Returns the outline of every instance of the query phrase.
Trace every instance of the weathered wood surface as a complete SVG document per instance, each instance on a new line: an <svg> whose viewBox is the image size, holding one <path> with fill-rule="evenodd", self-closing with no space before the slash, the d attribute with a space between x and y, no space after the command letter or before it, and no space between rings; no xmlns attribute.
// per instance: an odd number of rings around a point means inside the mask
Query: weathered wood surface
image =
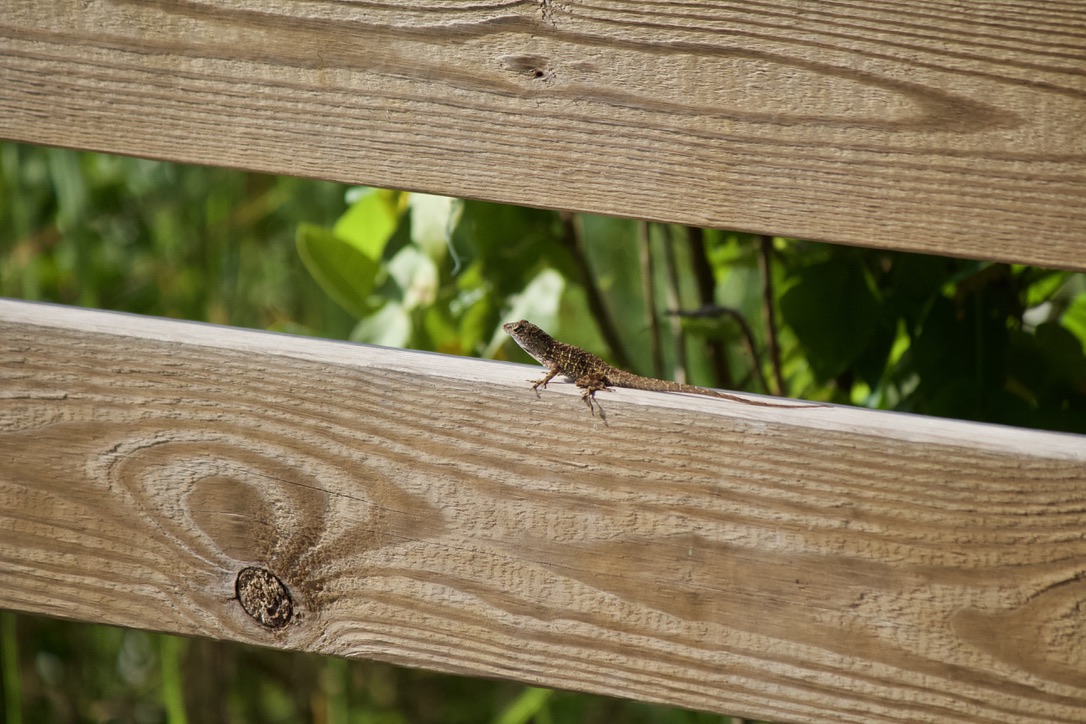
<svg viewBox="0 0 1086 724"><path fill-rule="evenodd" d="M590 416L569 384L554 384L538 398L526 388L529 367L0 300L0 608L398 663L788 721L827 722L1080 722L1086 720L1086 442L1079 437L834 407L781 411L698 397L619 390L604 396L609 425ZM235 597L235 577L247 566L265 567L288 586L299 614L283 629L268 631L246 615Z"/></svg>
<svg viewBox="0 0 1086 724"><path fill-rule="evenodd" d="M1041 0L818 3L772 0L755 3L496 0L344 3L265 0L142 2L135 0L9 0L0 14L0 138L497 200L857 244L1084 269L1086 262L1086 4L1078 0Z"/></svg>

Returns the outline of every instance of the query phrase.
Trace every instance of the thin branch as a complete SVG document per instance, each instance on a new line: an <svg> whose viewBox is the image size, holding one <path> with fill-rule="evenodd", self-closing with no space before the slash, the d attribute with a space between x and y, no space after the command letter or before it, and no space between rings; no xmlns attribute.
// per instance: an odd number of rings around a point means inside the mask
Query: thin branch
<svg viewBox="0 0 1086 724"><path fill-rule="evenodd" d="M715 304L715 279L712 267L709 261L705 245L704 230L698 227L686 227L691 263L697 288L699 306L704 308ZM729 363L727 348L723 341L718 339L709 339L707 345L709 360L715 382L719 388L733 388L733 378Z"/></svg>
<svg viewBox="0 0 1086 724"><path fill-rule="evenodd" d="M735 320L741 331L745 348L752 360L752 369L764 391L770 392L770 388L760 363L752 331L744 316L736 309L719 305L705 305L697 310L687 311L681 310L670 312L675 315L689 318L702 317L713 317L728 316Z"/></svg>
<svg viewBox="0 0 1086 724"><path fill-rule="evenodd" d="M590 270L582 236L576 227L574 215L570 212L561 212L562 231L561 240L573 259L575 267L581 271L581 283L585 290L588 305L603 338L610 349L614 363L624 369L630 369L630 360L623 345L621 336L606 309L601 292Z"/></svg>
<svg viewBox="0 0 1086 724"><path fill-rule="evenodd" d="M656 312L655 285L654 286L655 269L650 240L650 224L646 221L639 221L638 226L638 239L641 273L643 297L645 305L645 314L650 335L650 344L652 356L653 374L657 379L664 376L664 361L660 333L659 321Z"/></svg>
<svg viewBox="0 0 1086 724"><path fill-rule="evenodd" d="M663 235L667 304L670 309L678 309L682 307L680 296L680 287L674 243L670 225L662 224L661 228ZM676 361L673 379L679 382L685 382L688 376L685 334L681 322L677 316L671 314L670 323L672 334L675 341Z"/></svg>
<svg viewBox="0 0 1086 724"><path fill-rule="evenodd" d="M776 387L774 394L779 396L784 394L785 388L781 365L780 352L775 315L774 289L771 262L772 248L772 237L768 235L760 235L759 267L763 280L763 308L766 327L767 349L772 367L774 380ZM755 365L760 367L756 358Z"/></svg>

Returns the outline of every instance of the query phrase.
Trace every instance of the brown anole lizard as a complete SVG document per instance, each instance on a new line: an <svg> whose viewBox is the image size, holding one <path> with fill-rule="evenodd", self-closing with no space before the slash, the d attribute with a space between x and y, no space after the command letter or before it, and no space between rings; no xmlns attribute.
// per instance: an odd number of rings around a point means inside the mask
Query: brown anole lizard
<svg viewBox="0 0 1086 724"><path fill-rule="evenodd" d="M563 375L571 379L582 391L581 396L594 416L595 393L617 387L650 391L673 392L704 395L762 407L791 408L823 407L819 404L801 405L783 405L748 399L727 393L676 382L644 377L616 368L595 355L578 347L557 341L537 326L525 320L503 324L503 329L530 355L548 370L546 376L532 383L532 391L544 386L556 376Z"/></svg>

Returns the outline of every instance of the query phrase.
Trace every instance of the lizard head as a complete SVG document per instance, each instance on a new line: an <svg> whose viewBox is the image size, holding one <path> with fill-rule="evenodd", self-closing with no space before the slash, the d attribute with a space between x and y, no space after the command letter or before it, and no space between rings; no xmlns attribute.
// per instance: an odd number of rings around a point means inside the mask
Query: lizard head
<svg viewBox="0 0 1086 724"><path fill-rule="evenodd" d="M545 359L554 343L553 339L537 326L525 320L503 324L503 330L507 333L530 355L542 364L547 365Z"/></svg>

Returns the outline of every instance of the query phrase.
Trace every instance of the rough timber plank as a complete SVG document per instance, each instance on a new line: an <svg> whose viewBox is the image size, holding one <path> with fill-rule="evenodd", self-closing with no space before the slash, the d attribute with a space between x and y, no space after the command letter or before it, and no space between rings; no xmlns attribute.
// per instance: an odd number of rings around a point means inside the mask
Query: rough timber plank
<svg viewBox="0 0 1086 724"><path fill-rule="evenodd" d="M761 408L698 397L620 390L606 397L609 426L590 416L568 385L556 384L537 399L523 381L535 372L521 366L0 300L0 608L412 665L788 721L831 722L1082 722L1086 714L1086 441L1080 437L835 407L794 410ZM288 585L298 615L278 631L257 626L235 598L235 577L247 566L265 567Z"/></svg>
<svg viewBox="0 0 1086 724"><path fill-rule="evenodd" d="M0 17L0 138L489 199L891 248L1083 269L1086 264L1086 6L1081 0L814 2L767 0L756 2L571 0L368 2L257 0L160 2L61 0L12 0Z"/></svg>

